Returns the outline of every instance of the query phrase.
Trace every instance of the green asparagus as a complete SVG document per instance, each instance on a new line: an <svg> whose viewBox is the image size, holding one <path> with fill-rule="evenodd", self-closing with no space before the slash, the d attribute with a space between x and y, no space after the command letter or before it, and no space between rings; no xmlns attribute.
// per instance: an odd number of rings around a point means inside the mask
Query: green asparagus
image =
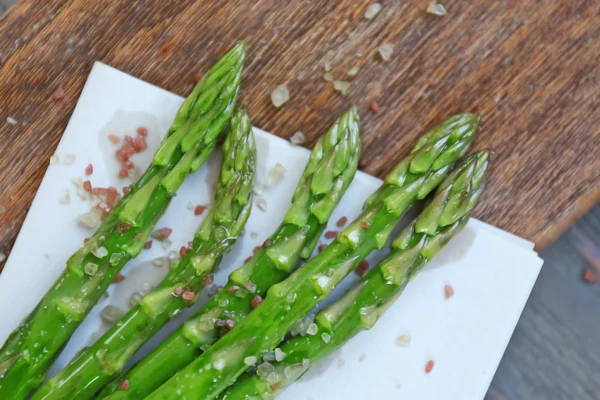
<svg viewBox="0 0 600 400"><path fill-rule="evenodd" d="M348 292L339 300L317 314L310 334L295 336L283 343L270 358L259 366L256 373L245 375L219 396L219 400L273 399L301 376L313 365L328 356L361 331L370 329L427 262L433 258L467 222L481 194L488 166L488 152L482 151L462 161L438 188L435 196L418 218L406 227L392 243L390 255L364 276L359 284Z"/></svg>
<svg viewBox="0 0 600 400"><path fill-rule="evenodd" d="M331 214L350 184L355 174L360 156L359 122L356 108L352 107L342 115L317 143L312 151L306 168L298 184L292 199L292 205L280 226L250 260L231 274L225 288L218 293L193 317L149 355L124 375L107 386L97 398L104 399L140 399L152 392L180 369L192 361L219 338L221 331L241 321L264 296L268 288L284 279L302 258L309 258ZM129 390L122 390L124 383Z"/></svg>
<svg viewBox="0 0 600 400"><path fill-rule="evenodd" d="M267 353L275 348L294 324L321 301L326 298L336 285L371 252L383 247L400 218L415 200L426 197L445 177L457 159L466 152L473 138L479 119L471 114L461 114L454 117L428 132L420 139L410 155L397 166L386 179L385 185L369 200L363 213L352 223L324 250L285 280L271 287L265 300L231 331L146 398L151 399L213 399L235 381L237 377Z"/></svg>
<svg viewBox="0 0 600 400"><path fill-rule="evenodd" d="M237 110L233 115L227 136L223 146L223 162L212 209L196 234L190 250L184 247L182 259L175 263L156 289L147 295L93 345L82 352L62 371L44 384L31 399L46 400L89 399L111 379L121 372L130 357L169 320L180 313L183 308L192 305L204 286L204 280L219 264L223 255L229 250L242 230L250 214L252 191L255 173L255 149L250 120L244 110Z"/></svg>
<svg viewBox="0 0 600 400"><path fill-rule="evenodd" d="M139 253L157 221L165 210L189 171L198 169L214 148L216 137L229 121L238 93L246 50L244 43L239 43L215 65L196 86L180 108L171 127L154 156L151 165L132 187L131 192L118 203L89 241L68 260L66 269L21 326L12 333L0 351L0 399L20 400L42 382L53 361L74 331L108 287L125 263Z"/></svg>

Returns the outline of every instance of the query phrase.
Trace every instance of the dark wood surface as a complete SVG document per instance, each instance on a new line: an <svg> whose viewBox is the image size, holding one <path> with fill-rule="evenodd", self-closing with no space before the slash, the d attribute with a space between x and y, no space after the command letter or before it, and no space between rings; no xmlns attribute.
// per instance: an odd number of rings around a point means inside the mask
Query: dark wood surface
<svg viewBox="0 0 600 400"><path fill-rule="evenodd" d="M356 102L361 113L366 171L381 177L409 151L419 132L456 112L469 111L483 115L484 123L475 147L495 150L488 191L476 214L481 219L536 242L539 248L546 246L600 198L600 100L598 96L600 77L600 4L597 0L499 1L444 1L449 14L441 19L424 12L428 1L382 1L383 10L372 22L362 17L369 2L343 1L231 1L21 0L0 19L0 204L7 210L0 215L0 252L9 252L59 138L68 121L94 60L99 60L142 79L184 96L191 90L194 75L205 70L238 39L245 38L250 46L244 81L244 96L255 125L286 138L299 129L307 135L309 147L343 109ZM336 79L349 79L345 73L355 66L361 67L347 96L339 95L324 78L323 62L332 51L332 73ZM291 100L278 110L270 104L270 91L279 84L288 84ZM377 46L393 42L395 50L389 63L377 58ZM61 101L52 100L52 93L61 85L67 94ZM381 105L378 114L369 110L370 99ZM9 116L17 121L16 126L5 122Z"/></svg>

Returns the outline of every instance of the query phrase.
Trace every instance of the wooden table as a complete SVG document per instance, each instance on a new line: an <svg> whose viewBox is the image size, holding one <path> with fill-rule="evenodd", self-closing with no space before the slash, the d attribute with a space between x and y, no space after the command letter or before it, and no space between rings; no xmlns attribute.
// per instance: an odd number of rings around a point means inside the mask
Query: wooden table
<svg viewBox="0 0 600 400"><path fill-rule="evenodd" d="M427 1L382 1L383 11L370 22L363 17L368 1L220 1L22 0L1 18L0 45L0 204L7 210L0 214L0 251L8 254L93 63L98 60L178 94L187 95L197 73L204 71L238 39L247 39L249 49L244 82L244 97L255 125L285 138L300 130L306 134L308 147L347 106L357 103L362 118L363 156L366 171L381 177L408 152L418 133L456 112L469 111L482 115L484 120L475 148L492 148L495 153L487 194L475 214L485 221L536 242L539 248L546 246L600 198L600 23L600 4L596 0L500 1L444 1L449 14L442 18L426 14ZM324 62L329 59L335 79L352 81L350 92L341 96L324 77ZM289 86L291 100L278 110L270 104L270 91L280 83ZM395 46L389 63L378 57L377 48L386 42ZM67 95L59 101L52 98L52 93L61 86ZM360 70L353 79L346 73L355 66ZM376 113L369 109L372 100L380 106Z"/></svg>

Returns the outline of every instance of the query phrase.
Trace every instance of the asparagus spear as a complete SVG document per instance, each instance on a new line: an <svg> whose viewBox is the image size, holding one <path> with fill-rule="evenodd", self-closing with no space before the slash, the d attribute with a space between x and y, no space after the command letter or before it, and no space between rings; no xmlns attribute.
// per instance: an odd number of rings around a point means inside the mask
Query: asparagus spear
<svg viewBox="0 0 600 400"><path fill-rule="evenodd" d="M328 356L361 331L370 329L402 292L406 285L416 276L423 266L437 254L465 225L481 194L488 165L488 151L482 151L466 159L442 182L433 199L419 216L392 242L390 255L377 266L367 273L356 287L347 292L342 298L317 314L310 335L295 336L282 344L276 354L275 363L266 361L258 367L256 374L245 375L217 398L223 400L273 399L301 376L313 365Z"/></svg>
<svg viewBox="0 0 600 400"><path fill-rule="evenodd" d="M204 288L204 279L218 266L222 257L233 245L249 217L252 203L251 196L255 173L255 151L250 119L243 109L238 109L233 115L228 134L223 146L223 162L212 209L196 234L191 248L171 269L155 290L147 295L93 345L82 352L63 370L47 382L37 391L31 400L72 399L89 399L111 379L121 372L129 358L166 323L184 308L193 304L198 294Z"/></svg>
<svg viewBox="0 0 600 400"><path fill-rule="evenodd" d="M127 261L139 253L155 224L162 214L189 171L197 169L215 147L215 140L230 118L237 97L246 50L244 43L239 43L215 65L197 85L178 111L174 121L148 169L132 187L130 194L122 199L92 237L90 241L69 258L66 269L22 325L12 333L0 351L0 399L22 399L33 389L41 383L53 361L63 346Z"/></svg>
<svg viewBox="0 0 600 400"><path fill-rule="evenodd" d="M253 258L231 274L225 288L217 294L195 315L148 356L118 380L110 383L97 398L124 399L140 399L152 392L180 369L187 365L218 339L224 324L231 326L241 321L264 296L268 288L284 279L297 264L299 260L310 256L331 214L354 177L360 155L359 121L356 108L352 107L341 116L317 143L311 153L309 161L292 198L292 205L279 228L271 236ZM123 387L125 381L129 390L118 390Z"/></svg>
<svg viewBox="0 0 600 400"><path fill-rule="evenodd" d="M327 296L340 281L372 251L382 248L402 215L417 198L423 198L439 184L451 169L454 161L464 154L471 143L479 118L469 114L462 114L454 117L425 134L418 142L412 153L396 167L386 179L386 184L371 198L362 214L351 224L324 250L285 280L271 287L266 298L261 305L205 352L147 397L149 399L213 399L236 380L238 376L265 354L275 348L294 324Z"/></svg>

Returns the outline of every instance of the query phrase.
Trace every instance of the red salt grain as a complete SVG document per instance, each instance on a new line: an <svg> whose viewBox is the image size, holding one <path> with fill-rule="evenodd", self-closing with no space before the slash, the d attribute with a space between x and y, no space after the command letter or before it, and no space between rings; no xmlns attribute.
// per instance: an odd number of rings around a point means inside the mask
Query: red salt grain
<svg viewBox="0 0 600 400"><path fill-rule="evenodd" d="M374 100L370 100L369 105L370 109L373 113L377 113L379 111L379 107L378 103Z"/></svg>
<svg viewBox="0 0 600 400"><path fill-rule="evenodd" d="M148 249L152 248L152 246L153 242L150 240L146 242L145 241L144 248L144 249Z"/></svg>
<svg viewBox="0 0 600 400"><path fill-rule="evenodd" d="M138 135L145 137L147 137L148 133L148 132L147 128L143 127L138 127L136 131Z"/></svg>
<svg viewBox="0 0 600 400"><path fill-rule="evenodd" d="M194 83L197 83L202 79L203 75L204 74L199 73L196 73L193 75L193 79Z"/></svg>
<svg viewBox="0 0 600 400"><path fill-rule="evenodd" d="M125 276L123 274L119 273L118 273L112 282L116 284L121 282L125 280Z"/></svg>
<svg viewBox="0 0 600 400"><path fill-rule="evenodd" d="M362 277L365 274L369 267L369 265L368 261L364 260L363 260L357 267L355 271L358 275Z"/></svg>
<svg viewBox="0 0 600 400"><path fill-rule="evenodd" d="M193 301L197 298L196 297L195 293L189 290L187 290L183 292L182 297L184 300L189 301Z"/></svg>
<svg viewBox="0 0 600 400"><path fill-rule="evenodd" d="M167 227L163 227L158 230L159 234L162 239L166 239L171 235L172 231L172 229Z"/></svg>
<svg viewBox="0 0 600 400"><path fill-rule="evenodd" d="M65 91L61 84L53 93L52 96L51 96L54 101L56 101L60 100L65 97Z"/></svg>
<svg viewBox="0 0 600 400"><path fill-rule="evenodd" d="M118 192L116 188L112 186L110 186L106 189L107 197L107 201L109 204L113 204L116 202L118 194Z"/></svg>
<svg viewBox="0 0 600 400"><path fill-rule="evenodd" d="M328 246L325 244L321 244L320 246L319 244L318 251L321 252Z"/></svg>
<svg viewBox="0 0 600 400"><path fill-rule="evenodd" d="M345 226L348 220L349 219L345 216L343 216L337 221L337 225L338 227L342 227Z"/></svg>
<svg viewBox="0 0 600 400"><path fill-rule="evenodd" d="M131 192L131 188L130 186L126 186L122 188L122 191L125 196L126 196Z"/></svg>
<svg viewBox="0 0 600 400"><path fill-rule="evenodd" d="M111 209L110 205L105 202L101 202L96 206L100 209L106 213L110 213Z"/></svg>
<svg viewBox="0 0 600 400"><path fill-rule="evenodd" d="M163 57L170 53L173 48L174 48L176 44L176 40L169 40L163 44L157 53L159 57Z"/></svg>
<svg viewBox="0 0 600 400"><path fill-rule="evenodd" d="M454 290L452 286L448 284L444 286L444 293L445 299L450 299L454 294Z"/></svg>
<svg viewBox="0 0 600 400"><path fill-rule="evenodd" d="M425 373L428 374L431 372L435 364L433 360L429 360L426 364L425 369Z"/></svg>
<svg viewBox="0 0 600 400"><path fill-rule="evenodd" d="M106 188L98 187L94 187L92 190L93 195L102 196L107 194L107 190Z"/></svg>
<svg viewBox="0 0 600 400"><path fill-rule="evenodd" d="M203 279L203 283L206 287L214 282L214 275L210 274Z"/></svg>
<svg viewBox="0 0 600 400"><path fill-rule="evenodd" d="M339 232L337 231L327 231L325 234L325 238L330 239L336 238L338 236Z"/></svg>
<svg viewBox="0 0 600 400"><path fill-rule="evenodd" d="M86 192L91 193L92 191L92 186L90 181L88 180L87 180L83 182L83 188Z"/></svg>
<svg viewBox="0 0 600 400"><path fill-rule="evenodd" d="M181 258L183 258L187 255L188 251L188 248L184 246L181 246L180 251L179 249L179 254Z"/></svg>
<svg viewBox="0 0 600 400"><path fill-rule="evenodd" d="M118 386L118 390L125 391L127 391L129 388L129 381L126 379L120 382Z"/></svg>
<svg viewBox="0 0 600 400"><path fill-rule="evenodd" d="M599 281L600 277L598 275L594 270L590 269L585 269L583 272L582 277L583 281L590 284L593 284Z"/></svg>
<svg viewBox="0 0 600 400"><path fill-rule="evenodd" d="M126 221L125 220L117 229L118 233L123 233L130 229L132 224Z"/></svg>
<svg viewBox="0 0 600 400"><path fill-rule="evenodd" d="M133 142L133 146L132 146L137 153L139 153L147 149L147 143L145 137L141 136L137 136L134 140Z"/></svg>
<svg viewBox="0 0 600 400"><path fill-rule="evenodd" d="M361 221L360 224L360 226L366 229L367 229L372 225L369 222L365 221Z"/></svg>
<svg viewBox="0 0 600 400"><path fill-rule="evenodd" d="M122 168L119 172L119 176L120 178L124 178L128 177L128 170L124 168Z"/></svg>
<svg viewBox="0 0 600 400"><path fill-rule="evenodd" d="M130 170L134 168L135 168L135 164L129 159L122 162L123 166L126 170Z"/></svg>
<svg viewBox="0 0 600 400"><path fill-rule="evenodd" d="M197 205L194 209L194 215L198 216L199 215L200 215L205 211L207 207L203 205Z"/></svg>
<svg viewBox="0 0 600 400"><path fill-rule="evenodd" d="M235 325L234 321L230 320L227 320L225 324L226 327L230 329L232 329L236 326Z"/></svg>
<svg viewBox="0 0 600 400"><path fill-rule="evenodd" d="M359 169L363 169L367 168L369 164L367 160L361 159L358 164Z"/></svg>
<svg viewBox="0 0 600 400"><path fill-rule="evenodd" d="M85 170L85 174L89 176L90 175L92 175L93 171L93 166L90 162L90 165L89 163Z"/></svg>
<svg viewBox="0 0 600 400"><path fill-rule="evenodd" d="M118 144L121 140L118 136L110 134L108 137L109 141L113 144Z"/></svg>
<svg viewBox="0 0 600 400"><path fill-rule="evenodd" d="M257 295L252 300L252 308L256 308L263 300L261 296Z"/></svg>
<svg viewBox="0 0 600 400"><path fill-rule="evenodd" d="M134 140L132 136L128 135L126 135L124 139L125 139L126 143L130 146L134 148Z"/></svg>

